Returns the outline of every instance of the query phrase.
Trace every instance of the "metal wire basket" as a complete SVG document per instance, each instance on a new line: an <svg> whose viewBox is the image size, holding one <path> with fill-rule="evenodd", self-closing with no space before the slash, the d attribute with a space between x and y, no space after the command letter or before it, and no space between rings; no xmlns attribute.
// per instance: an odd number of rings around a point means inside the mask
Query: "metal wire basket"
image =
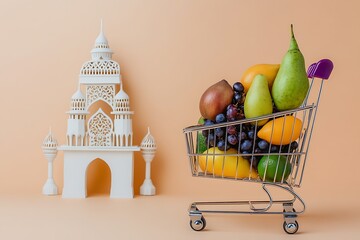
<svg viewBox="0 0 360 240"><path fill-rule="evenodd" d="M305 211L305 203L292 188L301 186L308 154L317 111L324 81L329 77L333 68L333 63L327 59L323 59L309 67L307 74L311 78L309 90L302 106L293 110L283 111L255 118L244 119L231 122L220 123L207 126L201 125L187 127L183 131L185 135L187 150L192 176L216 179L225 179L261 183L269 199L265 200L220 202L194 202L189 206L190 225L193 230L200 231L205 228L206 222L203 213L263 214L282 214L284 218L283 229L290 234L297 232L299 225L296 220L297 216ZM240 142L236 145L230 145L227 140L220 151L216 146L216 139L209 136L219 129L223 130L225 140L228 136L229 128L236 129ZM293 197L289 199L275 200L268 189L269 186L286 191ZM246 209L238 210L222 210L222 206L242 206ZM262 139L258 136L266 130L266 140L261 149L257 147ZM300 204L300 211L296 211L293 206L296 201ZM240 143L248 140L248 147ZM275 205L282 205L282 209L275 209ZM320 77L321 81L313 80Z"/></svg>

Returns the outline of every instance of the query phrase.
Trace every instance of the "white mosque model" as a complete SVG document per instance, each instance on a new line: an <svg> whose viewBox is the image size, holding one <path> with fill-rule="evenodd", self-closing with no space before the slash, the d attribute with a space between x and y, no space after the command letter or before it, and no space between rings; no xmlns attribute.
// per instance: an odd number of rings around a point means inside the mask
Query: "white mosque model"
<svg viewBox="0 0 360 240"><path fill-rule="evenodd" d="M71 102L71 108L69 114L66 138L67 140L66 144L58 147L56 141L50 133L44 141L43 147L45 156L51 151L52 155L48 157L49 167L51 165L51 169L49 169L49 181L54 184L49 187L49 192L43 189L43 193L47 195L52 195L57 194L57 189L52 177L52 162L56 155L57 150L64 151L64 182L62 194L63 198L87 198L87 168L92 161L99 158L106 162L110 169L111 175L111 181L110 198L133 198L134 152L140 151L140 147L133 144L132 117L133 113L130 109L129 104L129 97L123 89L119 64L111 59L113 53L103 32L101 23L101 29L100 33L96 39L94 47L91 52L92 58L90 61L84 63L80 71L78 88L72 97ZM113 109L109 117L100 106L91 117L89 110L90 106L101 100L106 103ZM50 141L55 142L50 150L45 145ZM116 86L120 86L120 90L116 93ZM85 91L84 95L81 89L82 85ZM112 114L114 120L110 117Z"/></svg>

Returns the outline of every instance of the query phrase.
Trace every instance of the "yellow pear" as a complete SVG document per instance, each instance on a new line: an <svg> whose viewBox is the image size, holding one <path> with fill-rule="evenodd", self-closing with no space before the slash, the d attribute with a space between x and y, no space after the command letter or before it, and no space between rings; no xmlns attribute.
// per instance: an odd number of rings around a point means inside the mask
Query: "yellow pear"
<svg viewBox="0 0 360 240"><path fill-rule="evenodd" d="M273 110L272 100L269 88L268 87L268 83L267 79L265 75L260 74L256 75L246 95L244 106L244 113L246 118L252 118L261 116L271 114ZM269 119L265 119L263 120L257 121L258 126L264 125ZM252 123L255 124L255 122Z"/></svg>

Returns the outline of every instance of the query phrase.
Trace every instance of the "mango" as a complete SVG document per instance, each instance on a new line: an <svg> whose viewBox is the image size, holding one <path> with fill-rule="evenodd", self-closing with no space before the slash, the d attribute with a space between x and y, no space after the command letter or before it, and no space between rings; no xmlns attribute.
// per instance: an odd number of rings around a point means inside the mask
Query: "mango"
<svg viewBox="0 0 360 240"><path fill-rule="evenodd" d="M226 108L232 101L234 93L231 85L224 79L209 87L202 95L199 103L199 107L201 115L206 119L215 120L216 115L223 112Z"/></svg>
<svg viewBox="0 0 360 240"><path fill-rule="evenodd" d="M243 74L240 81L244 87L245 94L248 91L256 75L260 74L264 75L267 79L268 81L269 89L271 89L276 76L280 67L280 64L257 64L248 68Z"/></svg>
<svg viewBox="0 0 360 240"><path fill-rule="evenodd" d="M302 130L302 121L294 116L287 116L283 117L277 118L268 122L258 131L257 136L262 139L272 144L279 145L286 145L291 143L299 138Z"/></svg>

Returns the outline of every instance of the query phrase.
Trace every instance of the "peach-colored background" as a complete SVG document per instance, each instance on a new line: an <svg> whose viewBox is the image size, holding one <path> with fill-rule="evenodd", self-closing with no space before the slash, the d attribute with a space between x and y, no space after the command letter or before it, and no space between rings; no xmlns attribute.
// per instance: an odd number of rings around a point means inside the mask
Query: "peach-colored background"
<svg viewBox="0 0 360 240"><path fill-rule="evenodd" d="M208 215L208 228L200 234L189 229L186 209L192 200L217 200L250 199L261 195L259 184L191 178L182 129L196 123L199 116L198 101L203 91L212 84L224 78L231 83L238 81L247 67L257 63L279 63L288 48L290 23L294 23L296 36L307 65L322 58L332 58L335 67L330 79L325 85L317 120L302 188L297 190L307 203L307 212L299 217L300 231L294 239L353 239L359 236L359 176L360 163L357 152L360 146L359 107L359 89L360 19L358 12L360 5L359 1L336 1L228 0L224 1L206 0L67 1L19 1L1 0L0 5L1 54L0 59L1 104L0 133L0 239L226 239L280 239L288 237L282 232L282 216L240 216ZM139 144L149 125L158 145L158 150L152 165L152 176L158 195L154 197L139 196L139 188L144 178L144 162L139 153L135 157L135 198L130 200L112 200L108 198L110 176L107 166L98 160L89 169L89 198L84 200L62 200L60 196L46 197L41 195L41 188L46 179L47 166L40 147L50 125L59 142L65 143L66 121L70 98L76 89L80 67L88 59L102 19L110 46L115 53L113 59L120 63L125 89L130 96L131 108L135 111L134 122L135 143ZM61 152L55 162L55 179L61 190L63 165Z"/></svg>

